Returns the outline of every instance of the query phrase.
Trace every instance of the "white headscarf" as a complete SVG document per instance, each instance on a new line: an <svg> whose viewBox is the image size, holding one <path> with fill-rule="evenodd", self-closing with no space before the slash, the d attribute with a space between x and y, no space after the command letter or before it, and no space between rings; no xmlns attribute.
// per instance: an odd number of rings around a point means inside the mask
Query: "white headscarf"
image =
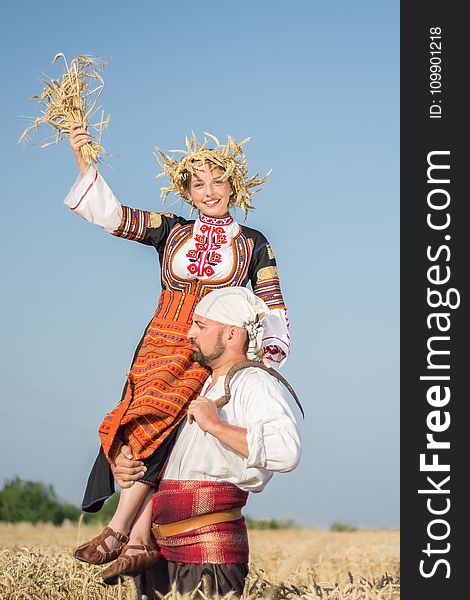
<svg viewBox="0 0 470 600"><path fill-rule="evenodd" d="M264 328L261 321L270 311L269 307L263 301L247 288L234 286L215 290L206 295L196 306L195 313L200 316L213 320L226 325L230 325L247 329L249 345L246 357L250 360L255 359L261 348Z"/></svg>

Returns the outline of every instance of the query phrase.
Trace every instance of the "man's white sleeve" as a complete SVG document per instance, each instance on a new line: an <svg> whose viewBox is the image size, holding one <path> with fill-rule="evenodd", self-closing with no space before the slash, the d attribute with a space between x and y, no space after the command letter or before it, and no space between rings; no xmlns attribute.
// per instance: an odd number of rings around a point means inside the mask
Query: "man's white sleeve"
<svg viewBox="0 0 470 600"><path fill-rule="evenodd" d="M280 384L267 374L263 372L251 372L244 382L241 396L246 419L247 439L249 455L246 461L246 466L266 469L271 471L282 472L292 471L298 464L301 454L301 446L300 435L294 418L286 399L287 392L283 391Z"/></svg>

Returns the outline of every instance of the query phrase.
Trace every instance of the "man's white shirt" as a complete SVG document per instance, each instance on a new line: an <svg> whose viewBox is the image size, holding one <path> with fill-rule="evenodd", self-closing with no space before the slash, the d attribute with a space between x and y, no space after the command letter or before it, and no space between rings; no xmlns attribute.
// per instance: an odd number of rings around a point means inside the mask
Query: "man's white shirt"
<svg viewBox="0 0 470 600"><path fill-rule="evenodd" d="M191 425L186 421L182 427L169 458L162 479L181 480L225 481L235 485L245 491L254 492L262 491L275 472L287 472L293 470L298 464L301 454L301 445L299 432L287 399L288 392L274 378L264 371L255 367L250 367L237 373L231 380L231 400L219 410L219 416L224 422L247 429L247 439L249 454L247 459L222 443L210 433L204 432L194 421ZM200 395L215 401L224 394L224 384L225 376L221 376L207 393L206 391L211 382L211 377L206 381Z"/></svg>

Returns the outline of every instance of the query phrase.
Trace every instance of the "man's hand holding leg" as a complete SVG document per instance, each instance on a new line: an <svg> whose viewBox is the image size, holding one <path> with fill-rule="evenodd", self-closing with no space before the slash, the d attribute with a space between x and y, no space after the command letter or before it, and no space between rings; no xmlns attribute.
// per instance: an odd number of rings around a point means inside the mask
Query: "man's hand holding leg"
<svg viewBox="0 0 470 600"><path fill-rule="evenodd" d="M116 483L123 489L130 488L137 481L143 477L147 469L142 461L134 461L131 449L127 446L123 445L118 456L116 457L115 462L110 466Z"/></svg>

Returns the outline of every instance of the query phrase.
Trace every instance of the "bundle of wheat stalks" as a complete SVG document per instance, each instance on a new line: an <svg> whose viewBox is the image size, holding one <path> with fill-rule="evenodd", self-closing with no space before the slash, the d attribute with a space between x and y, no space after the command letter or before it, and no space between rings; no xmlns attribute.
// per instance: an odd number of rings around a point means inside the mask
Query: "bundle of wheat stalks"
<svg viewBox="0 0 470 600"><path fill-rule="evenodd" d="M90 120L100 108L97 104L104 87L104 82L101 73L105 66L105 62L86 56L78 56L72 60L69 66L63 53L57 53L52 62L53 64L61 57L65 65L65 72L60 80L56 79L41 80L45 87L39 96L33 96L43 108L41 116L34 119L32 124L21 135L19 142L27 141L31 129L38 129L43 124L50 124L57 132L53 141L43 143L40 147L45 147L53 143L57 143L69 135L72 123L78 123L83 127L94 131L94 141L84 145L79 149L85 161L90 164L100 162L100 155L104 153L104 148L100 145L101 135L104 129L109 125L110 115L104 118L104 111L101 112L101 119L96 123L90 124Z"/></svg>

